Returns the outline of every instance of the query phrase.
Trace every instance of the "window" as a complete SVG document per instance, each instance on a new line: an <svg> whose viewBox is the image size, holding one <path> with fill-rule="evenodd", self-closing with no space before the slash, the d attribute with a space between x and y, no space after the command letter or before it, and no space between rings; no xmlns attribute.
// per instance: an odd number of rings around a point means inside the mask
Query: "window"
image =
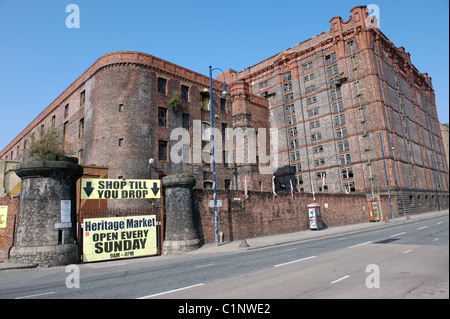
<svg viewBox="0 0 450 319"><path fill-rule="evenodd" d="M291 79L291 71L289 71L285 73L282 76L282 78L283 82L290 81Z"/></svg>
<svg viewBox="0 0 450 319"><path fill-rule="evenodd" d="M350 140L344 140L346 141L339 142L338 145L338 151L341 152L348 151L350 150L349 141Z"/></svg>
<svg viewBox="0 0 450 319"><path fill-rule="evenodd" d="M307 105L309 105L317 102L317 97L315 96L312 97L307 99Z"/></svg>
<svg viewBox="0 0 450 319"><path fill-rule="evenodd" d="M84 135L84 118L82 118L81 120L80 118L79 125L79 138L82 138Z"/></svg>
<svg viewBox="0 0 450 319"><path fill-rule="evenodd" d="M67 136L68 132L68 121L65 121L63 125L63 141L66 141Z"/></svg>
<svg viewBox="0 0 450 319"><path fill-rule="evenodd" d="M290 153L291 155L291 160L293 161L300 160L300 151L298 150L296 151L294 153L294 151Z"/></svg>
<svg viewBox="0 0 450 319"><path fill-rule="evenodd" d="M166 161L167 159L167 141L162 141L160 140L158 144L158 159L161 161Z"/></svg>
<svg viewBox="0 0 450 319"><path fill-rule="evenodd" d="M302 69L303 67L303 71L304 71L308 70L312 68L312 62L308 62L310 63L303 64Z"/></svg>
<svg viewBox="0 0 450 319"><path fill-rule="evenodd" d="M327 67L327 75L330 77L338 73L339 73L339 71L338 64L335 64L329 67Z"/></svg>
<svg viewBox="0 0 450 319"><path fill-rule="evenodd" d="M335 60L336 62L336 53L332 52L334 53L329 54L331 55L326 55L325 60L326 64L330 64L334 62Z"/></svg>
<svg viewBox="0 0 450 319"><path fill-rule="evenodd" d="M124 141L123 138L119 138L118 142L118 146L120 147L124 145Z"/></svg>
<svg viewBox="0 0 450 319"><path fill-rule="evenodd" d="M221 125L222 133L222 140L226 140L226 133L227 125L226 123L222 123Z"/></svg>
<svg viewBox="0 0 450 319"><path fill-rule="evenodd" d="M294 113L295 110L294 105L294 104L289 104L291 105L287 105L285 109L286 109L286 113L289 114Z"/></svg>
<svg viewBox="0 0 450 319"><path fill-rule="evenodd" d="M285 104L289 104L289 103L293 102L294 98L293 93L289 93L291 94L287 94L285 97Z"/></svg>
<svg viewBox="0 0 450 319"><path fill-rule="evenodd" d="M85 102L85 90L83 90L80 94L80 106L83 106Z"/></svg>
<svg viewBox="0 0 450 319"><path fill-rule="evenodd" d="M158 93L160 93L166 95L166 90L167 80L163 78L160 78L159 76L158 81Z"/></svg>
<svg viewBox="0 0 450 319"><path fill-rule="evenodd" d="M317 107L316 109L310 110L308 112L308 116L311 117L319 114L319 110Z"/></svg>
<svg viewBox="0 0 450 319"><path fill-rule="evenodd" d="M342 92L340 88L335 89L337 90L332 90L330 93L331 97L331 100L341 99L342 97Z"/></svg>
<svg viewBox="0 0 450 319"><path fill-rule="evenodd" d="M305 93L307 94L311 92L315 91L315 85L311 85L311 86L306 87Z"/></svg>
<svg viewBox="0 0 450 319"><path fill-rule="evenodd" d="M345 155L340 155L339 157L339 161L341 165L343 165L350 164L352 160L351 159L351 155L349 154L343 154Z"/></svg>
<svg viewBox="0 0 450 319"><path fill-rule="evenodd" d="M332 88L337 87L341 85L345 78L344 77L341 81L341 79L339 75L338 75L334 77L331 77L329 80L329 87Z"/></svg>
<svg viewBox="0 0 450 319"><path fill-rule="evenodd" d="M305 82L310 80L314 79L314 73L310 73L310 74L304 76L304 80Z"/></svg>
<svg viewBox="0 0 450 319"><path fill-rule="evenodd" d="M294 125L296 122L296 116L294 115L289 117L288 118L288 125Z"/></svg>
<svg viewBox="0 0 450 319"><path fill-rule="evenodd" d="M310 122L310 127L311 129L314 128L320 127L320 121L318 120L316 121L314 121Z"/></svg>
<svg viewBox="0 0 450 319"><path fill-rule="evenodd" d="M284 92L288 92L292 90L292 82L287 82L289 83L285 83L284 82L283 87Z"/></svg>
<svg viewBox="0 0 450 319"><path fill-rule="evenodd" d="M222 112L226 112L226 99L222 98L220 98L220 108Z"/></svg>
<svg viewBox="0 0 450 319"><path fill-rule="evenodd" d="M297 127L292 127L294 128L289 128L288 131L289 137L293 137L298 135Z"/></svg>
<svg viewBox="0 0 450 319"><path fill-rule="evenodd" d="M124 104L119 104L118 112L119 110L119 112L123 112L124 110Z"/></svg>
<svg viewBox="0 0 450 319"><path fill-rule="evenodd" d="M224 167L229 167L229 161L228 157L229 155L229 151L223 151L223 159Z"/></svg>
<svg viewBox="0 0 450 319"><path fill-rule="evenodd" d="M353 170L351 167L349 168L345 168L341 170L342 176L343 179L347 179L352 178L354 177Z"/></svg>
<svg viewBox="0 0 450 319"><path fill-rule="evenodd" d="M334 122L335 126L340 126L346 124L346 121L345 114L341 114L339 115L334 117Z"/></svg>
<svg viewBox="0 0 450 319"><path fill-rule="evenodd" d="M343 112L342 111L344 110L344 106L343 101L340 101L332 104L333 113Z"/></svg>
<svg viewBox="0 0 450 319"><path fill-rule="evenodd" d="M336 130L336 137L339 138L343 138L347 137L348 134L347 129L346 127L342 127L337 129Z"/></svg>
<svg viewBox="0 0 450 319"><path fill-rule="evenodd" d="M182 116L182 127L187 130L189 130L190 124L190 115L186 113L183 113Z"/></svg>
<svg viewBox="0 0 450 319"><path fill-rule="evenodd" d="M268 81L263 81L265 82L261 82L259 85L260 90L261 89L267 86L268 85Z"/></svg>
<svg viewBox="0 0 450 319"><path fill-rule="evenodd" d="M210 110L210 102L209 95L203 94L202 95L202 109L208 111Z"/></svg>
<svg viewBox="0 0 450 319"><path fill-rule="evenodd" d="M313 147L313 153L322 153L324 150L323 145L319 145L321 146Z"/></svg>
<svg viewBox="0 0 450 319"><path fill-rule="evenodd" d="M322 135L319 131L319 133L316 133L311 135L311 140L313 141L320 140L322 139Z"/></svg>
<svg viewBox="0 0 450 319"><path fill-rule="evenodd" d="M202 140L202 141L209 142L211 137L210 138L210 134L205 135L204 132L205 130L210 128L210 123L205 121L202 121L201 124Z"/></svg>
<svg viewBox="0 0 450 319"><path fill-rule="evenodd" d="M213 189L213 182L211 181L204 181L203 186L205 189Z"/></svg>
<svg viewBox="0 0 450 319"><path fill-rule="evenodd" d="M303 183L303 176L301 175L296 175L295 178L296 185L302 185Z"/></svg>
<svg viewBox="0 0 450 319"><path fill-rule="evenodd" d="M166 117L167 113L167 109L163 108L158 108L158 126L161 127L166 127L167 122L166 124L167 119Z"/></svg>
<svg viewBox="0 0 450 319"><path fill-rule="evenodd" d="M315 175L316 179L318 179L322 180L324 176L327 177L327 175L325 171L321 171L323 172L316 172Z"/></svg>
<svg viewBox="0 0 450 319"><path fill-rule="evenodd" d="M181 100L184 101L188 101L188 99L189 87L184 85L181 85Z"/></svg>
<svg viewBox="0 0 450 319"><path fill-rule="evenodd" d="M345 190L349 192L355 192L356 190L355 183L353 182L346 182L342 184L344 189Z"/></svg>
<svg viewBox="0 0 450 319"><path fill-rule="evenodd" d="M314 160L314 165L316 166L320 166L325 164L325 159L323 158L318 159Z"/></svg>
<svg viewBox="0 0 450 319"><path fill-rule="evenodd" d="M318 192L324 192L328 191L328 187L327 185L323 186L324 185L319 185L318 188Z"/></svg>
<svg viewBox="0 0 450 319"><path fill-rule="evenodd" d="M64 108L64 118L67 118L69 114L69 104L66 104Z"/></svg>
<svg viewBox="0 0 450 319"><path fill-rule="evenodd" d="M297 163L293 165L294 169L296 173L301 171L302 170L301 165L301 163Z"/></svg>
<svg viewBox="0 0 450 319"><path fill-rule="evenodd" d="M289 147L292 149L299 147L299 143L298 139L292 139L294 140L290 140L289 143Z"/></svg>
<svg viewBox="0 0 450 319"><path fill-rule="evenodd" d="M53 115L51 119L51 126L54 127L55 127L56 123L56 115Z"/></svg>
<svg viewBox="0 0 450 319"><path fill-rule="evenodd" d="M225 189L227 190L231 190L231 180L225 179L224 181Z"/></svg>

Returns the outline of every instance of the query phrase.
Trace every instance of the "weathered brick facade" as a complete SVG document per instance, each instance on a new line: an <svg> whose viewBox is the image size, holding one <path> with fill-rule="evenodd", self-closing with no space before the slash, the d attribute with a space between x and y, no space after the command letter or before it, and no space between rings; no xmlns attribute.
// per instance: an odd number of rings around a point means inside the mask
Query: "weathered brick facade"
<svg viewBox="0 0 450 319"><path fill-rule="evenodd" d="M279 168L277 172L277 188L289 188L289 178L294 181L299 192L328 192L333 193L354 192L365 193L370 197L377 197L380 192L386 193L386 174L392 194L397 195L400 212L411 208L411 203L421 199L437 201L435 195L448 208L448 169L439 163L445 163L445 154L439 127L431 80L426 73L420 73L411 63L410 56L403 47L398 48L381 32L373 26L365 7L355 7L350 11L351 15L346 23L338 16L330 20L330 30L324 32L240 72L228 71L226 77L228 81L245 81L251 84L250 92L268 98L271 128L278 128L278 146ZM380 134L382 139L386 168L385 173ZM436 195L436 182L440 194Z"/></svg>
<svg viewBox="0 0 450 319"><path fill-rule="evenodd" d="M14 233L16 222L16 217L18 212L19 204L19 197L12 198L4 197L0 197L0 206L6 206L8 207L6 223L6 228L0 228L0 262L6 261L9 257L9 252L13 245L14 239L15 234Z"/></svg>
<svg viewBox="0 0 450 319"><path fill-rule="evenodd" d="M10 153L9 149L19 149L18 160L23 157L27 137L34 133L38 134L42 126L55 126L61 129L65 137L76 148L81 164L104 166L109 168L109 178L159 178L168 174L179 173L193 173L196 178L198 188L211 187L213 181L211 166L204 157L195 162L193 144L197 143L201 150L208 150L209 138L200 141L203 128L210 123L209 99L209 78L149 55L135 52L114 52L101 57L62 94L1 153L3 157ZM230 98L222 101L219 94L215 95L214 107L215 113L214 127L221 133L224 128L243 127L268 128L267 109L267 100L253 96L236 84L231 84L228 88L231 93ZM243 168L223 163L221 149L218 144L222 143L224 152L225 140L216 135L216 181L218 189L233 188L245 188L243 179L234 179L233 171L240 172ZM190 163L176 163L172 161L170 152L178 140L178 136L171 138L171 134L175 129L185 127L189 132L190 140L187 144L189 153L186 158ZM253 182L258 189L271 189L270 177L254 173ZM125 206L133 205L137 206L146 204L146 201L133 200L120 202ZM170 106L170 101L174 95L178 96L179 102L177 107ZM234 100L239 101L239 110L235 112L233 106ZM245 109L248 115L245 119L241 118L241 108ZM219 88L222 83L214 79L213 88ZM149 158L155 159L153 166L149 165ZM257 165L253 164L253 171L258 172ZM165 144L161 151L161 142Z"/></svg>
<svg viewBox="0 0 450 319"><path fill-rule="evenodd" d="M412 65L409 53L402 47L398 48L370 21L365 7L357 6L350 10L351 17L345 23L339 16L330 19L330 29L240 72L228 70L224 74L231 97L222 102L218 93L214 100L215 117L213 126L221 132L228 128L265 128L267 137L272 129L272 144L266 139L266 154L271 153L277 156L276 191L289 190L291 179L298 192L361 193L374 198L386 193L386 175L397 209L402 212L412 209L411 203L423 202L433 206L438 195L443 207L448 207L449 176L446 162L436 109L431 79ZM197 142L205 152L209 141L202 141L201 134L195 134L195 120L206 128L210 123L209 98L209 78L143 52L112 52L101 57L78 78L0 153L0 158L21 159L30 133L39 134L40 127L53 125L61 129L68 141L74 145L82 164L109 167L109 178L155 178L174 173L193 173L196 179L196 188L210 188L213 180L210 164L193 160L200 155L191 147ZM271 190L271 174L261 174L260 157L254 163L247 152L243 163L216 162L217 189L244 189L245 179L249 190ZM189 131L189 164L174 162L170 151L179 141L169 138L174 129L185 126ZM123 201L122 205L146 205L145 201ZM175 93L179 97L175 107L170 106ZM242 137L245 148L250 143L247 137ZM380 135L382 139L386 168L385 172ZM223 150L216 149L216 157L224 155ZM152 167L147 163L150 158L156 159ZM223 83L213 80L214 89Z"/></svg>

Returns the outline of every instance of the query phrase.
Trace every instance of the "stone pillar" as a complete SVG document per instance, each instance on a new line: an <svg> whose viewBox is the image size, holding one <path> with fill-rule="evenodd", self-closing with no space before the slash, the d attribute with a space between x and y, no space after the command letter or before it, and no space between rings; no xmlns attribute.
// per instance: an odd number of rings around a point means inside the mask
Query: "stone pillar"
<svg viewBox="0 0 450 319"><path fill-rule="evenodd" d="M22 184L15 242L10 254L10 262L35 264L47 266L65 265L79 262L78 247L76 240L76 180L82 175L83 169L77 162L77 158L69 158L72 162L62 161L27 161L17 166L16 173L22 180ZM71 205L70 214L70 223L61 224L61 200L70 200Z"/></svg>
<svg viewBox="0 0 450 319"><path fill-rule="evenodd" d="M198 239L197 230L194 223L192 193L192 189L195 185L196 181L192 175L188 174L177 174L167 176L162 179L162 183L165 190L166 215L165 230L165 239L163 245L163 255L185 252L199 248L200 239Z"/></svg>

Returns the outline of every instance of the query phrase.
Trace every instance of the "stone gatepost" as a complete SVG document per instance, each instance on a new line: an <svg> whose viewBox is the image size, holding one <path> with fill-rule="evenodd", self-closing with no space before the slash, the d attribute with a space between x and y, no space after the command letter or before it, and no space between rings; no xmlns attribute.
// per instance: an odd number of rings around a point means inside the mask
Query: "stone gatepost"
<svg viewBox="0 0 450 319"><path fill-rule="evenodd" d="M79 262L78 246L76 242L76 180L82 175L83 167L77 164L77 159L64 157L65 161L27 161L17 166L16 173L22 180L20 202L14 247L10 250L10 261L13 262L51 266L65 265Z"/></svg>
<svg viewBox="0 0 450 319"><path fill-rule="evenodd" d="M174 174L162 178L162 184L165 189L166 216L165 231L165 238L163 246L163 255L180 253L190 251L198 248L200 242L194 222L192 194L192 189L195 185L196 181L192 174Z"/></svg>

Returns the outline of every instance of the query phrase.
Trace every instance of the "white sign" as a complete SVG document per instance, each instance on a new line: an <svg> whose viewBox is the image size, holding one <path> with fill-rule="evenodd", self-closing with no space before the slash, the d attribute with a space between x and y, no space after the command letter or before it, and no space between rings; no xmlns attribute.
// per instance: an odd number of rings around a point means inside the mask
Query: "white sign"
<svg viewBox="0 0 450 319"><path fill-rule="evenodd" d="M70 223L71 221L71 200L61 200L61 223Z"/></svg>
<svg viewBox="0 0 450 319"><path fill-rule="evenodd" d="M215 200L217 201L216 206L218 207L222 207L222 200ZM209 200L209 207L214 207L214 200Z"/></svg>

